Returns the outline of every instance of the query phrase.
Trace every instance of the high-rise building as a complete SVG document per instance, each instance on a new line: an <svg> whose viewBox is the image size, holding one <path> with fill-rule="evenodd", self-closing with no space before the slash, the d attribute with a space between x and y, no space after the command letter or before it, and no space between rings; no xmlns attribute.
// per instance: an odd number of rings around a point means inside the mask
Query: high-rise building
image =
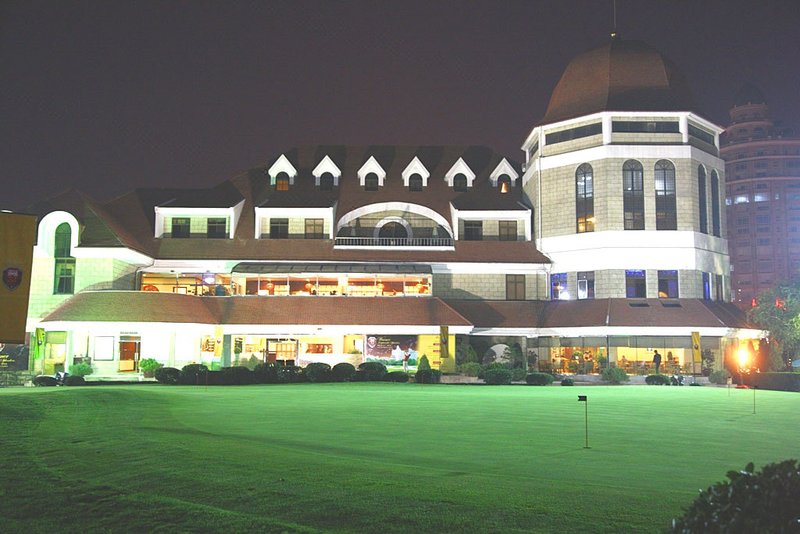
<svg viewBox="0 0 800 534"><path fill-rule="evenodd" d="M726 208L729 226L728 235L732 267L731 277L733 301L742 308L749 308L760 293L782 282L797 276L800 265L800 137L790 128L781 125L772 119L769 108L761 91L749 82L740 89L730 113L731 123L722 136L721 154L726 163Z"/></svg>

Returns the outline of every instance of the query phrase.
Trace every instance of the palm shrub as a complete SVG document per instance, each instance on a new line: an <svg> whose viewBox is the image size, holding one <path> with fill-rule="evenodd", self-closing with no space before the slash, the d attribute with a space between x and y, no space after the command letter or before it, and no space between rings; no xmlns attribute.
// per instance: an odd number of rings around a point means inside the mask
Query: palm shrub
<svg viewBox="0 0 800 534"><path fill-rule="evenodd" d="M707 534L742 532L777 533L796 533L800 527L800 508L797 500L800 495L800 467L793 458L782 462L765 465L760 472L754 472L753 463L749 463L743 471L729 471L726 476L731 480L716 483L701 493L681 518L673 519L672 532L688 534Z"/></svg>
<svg viewBox="0 0 800 534"><path fill-rule="evenodd" d="M321 362L315 362L309 364L303 369L307 380L312 383L329 382L331 381L333 377L331 367L329 364Z"/></svg>
<svg viewBox="0 0 800 534"><path fill-rule="evenodd" d="M172 367L162 367L155 370L154 376L159 383L173 385L178 383L180 379L180 370Z"/></svg>
<svg viewBox="0 0 800 534"><path fill-rule="evenodd" d="M605 382L612 384L620 384L624 382L628 382L630 379L629 375L622 369L618 367L609 367L602 370L601 375L601 379Z"/></svg>
<svg viewBox="0 0 800 534"><path fill-rule="evenodd" d="M345 362L340 362L333 366L332 370L332 374L333 380L337 382L341 382L353 380L356 372L356 368L352 364Z"/></svg>
<svg viewBox="0 0 800 534"><path fill-rule="evenodd" d="M545 386L550 384L554 381L554 377L548 373L540 373L531 373L527 375L525 380L528 385L540 385Z"/></svg>
<svg viewBox="0 0 800 534"><path fill-rule="evenodd" d="M712 371L709 375L709 382L714 384L723 385L727 384L728 379L731 378L731 373L726 369L722 369L720 370Z"/></svg>
<svg viewBox="0 0 800 534"><path fill-rule="evenodd" d="M69 376L77 376L81 377L89 375L93 373L93 370L90 364L86 363L79 363L73 364L69 367Z"/></svg>

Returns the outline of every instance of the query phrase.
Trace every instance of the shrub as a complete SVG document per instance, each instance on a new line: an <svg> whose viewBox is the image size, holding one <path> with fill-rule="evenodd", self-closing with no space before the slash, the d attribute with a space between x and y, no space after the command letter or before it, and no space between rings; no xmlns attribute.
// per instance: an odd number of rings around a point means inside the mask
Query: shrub
<svg viewBox="0 0 800 534"><path fill-rule="evenodd" d="M41 387L57 386L58 384L57 380L54 377L46 375L41 375L34 377L33 382L34 386Z"/></svg>
<svg viewBox="0 0 800 534"><path fill-rule="evenodd" d="M497 369L490 369L485 371L483 379L486 384L495 385L501 385L510 384L512 379L512 370L505 368L499 368Z"/></svg>
<svg viewBox="0 0 800 534"><path fill-rule="evenodd" d="M381 381L387 372L386 366L379 362L365 362L358 365L358 370L365 372L364 379L366 381Z"/></svg>
<svg viewBox="0 0 800 534"><path fill-rule="evenodd" d="M307 365L304 369L305 376L308 381L313 383L330 382L333 378L331 366L328 363L316 362Z"/></svg>
<svg viewBox="0 0 800 534"><path fill-rule="evenodd" d="M485 372L489 371L501 369L510 370L510 368L507 364L500 362L492 362L484 365L481 370L477 376L482 379L485 378Z"/></svg>
<svg viewBox="0 0 800 534"><path fill-rule="evenodd" d="M428 369L426 370L418 370L415 376L415 382L422 384L436 384L440 383L442 373L438 370Z"/></svg>
<svg viewBox="0 0 800 534"><path fill-rule="evenodd" d="M670 385L670 378L665 375L658 374L656 375L650 375L646 376L645 381L647 385Z"/></svg>
<svg viewBox="0 0 800 534"><path fill-rule="evenodd" d="M409 376L407 372L401 371L394 371L386 374L384 378L387 382L407 383L409 380Z"/></svg>
<svg viewBox="0 0 800 534"><path fill-rule="evenodd" d="M288 365L284 366L276 366L277 383L297 383L305 381L306 377L302 368L292 365Z"/></svg>
<svg viewBox="0 0 800 534"><path fill-rule="evenodd" d="M481 365L476 362L467 362L458 366L458 372L463 375L468 376L475 377L479 375L482 369Z"/></svg>
<svg viewBox="0 0 800 534"><path fill-rule="evenodd" d="M355 367L351 364L346 362L341 362L333 366L332 371L332 377L334 381L341 382L353 380L355 375L356 371Z"/></svg>
<svg viewBox="0 0 800 534"><path fill-rule="evenodd" d="M749 384L756 386L763 389L785 391L800 392L800 373L755 373L750 375L747 380Z"/></svg>
<svg viewBox="0 0 800 534"><path fill-rule="evenodd" d="M726 368L721 370L713 371L709 374L709 382L714 384L723 385L727 384L728 379L731 378L731 374Z"/></svg>
<svg viewBox="0 0 800 534"><path fill-rule="evenodd" d="M173 385L178 383L180 378L180 370L172 367L163 367L156 369L154 374L156 379L159 383Z"/></svg>
<svg viewBox="0 0 800 534"><path fill-rule="evenodd" d="M77 363L79 364L74 364L69 367L69 376L77 376L81 377L89 375L93 373L93 370L90 364L86 363Z"/></svg>
<svg viewBox="0 0 800 534"><path fill-rule="evenodd" d="M525 380L528 385L538 385L545 386L550 384L554 381L554 377L548 373L541 373L537 372L535 373L531 373L527 375Z"/></svg>
<svg viewBox="0 0 800 534"><path fill-rule="evenodd" d="M424 353L420 358L417 367L418 371L432 370L428 359L426 355Z"/></svg>
<svg viewBox="0 0 800 534"><path fill-rule="evenodd" d="M574 380L571 378L565 378L561 380L561 386L574 386Z"/></svg>
<svg viewBox="0 0 800 534"><path fill-rule="evenodd" d="M152 358L146 358L139 361L139 369L144 373L153 373L160 368L164 366L156 360Z"/></svg>
<svg viewBox="0 0 800 534"><path fill-rule="evenodd" d="M69 375L63 379L63 385L68 386L82 386L86 385L86 381L83 376Z"/></svg>
<svg viewBox="0 0 800 534"><path fill-rule="evenodd" d="M273 364L269 363L259 363L253 368L255 382L261 384L266 384L277 383L278 381L277 367Z"/></svg>
<svg viewBox="0 0 800 534"><path fill-rule="evenodd" d="M798 506L797 499L800 494L800 468L794 459L777 463L765 465L759 473L753 473L753 463L748 464L743 471L730 471L726 474L730 481L723 481L711 486L700 494L681 518L673 520L672 531L685 534L734 532L789 533L798 531Z"/></svg>
<svg viewBox="0 0 800 534"><path fill-rule="evenodd" d="M513 368L515 369L511 369L512 377L512 381L524 381L526 378L527 374L527 370L522 368Z"/></svg>
<svg viewBox="0 0 800 534"><path fill-rule="evenodd" d="M357 382L364 382L368 380L368 378L369 374L365 371L361 370L356 370L352 378L352 381Z"/></svg>
<svg viewBox="0 0 800 534"><path fill-rule="evenodd" d="M203 364L189 364L181 368L179 382L182 384L192 385L197 384L206 384L206 375L208 372L208 368Z"/></svg>
<svg viewBox="0 0 800 534"><path fill-rule="evenodd" d="M629 375L622 369L617 367L611 367L604 369L601 373L601 377L603 381L612 384L620 384L624 382L628 382L630 379Z"/></svg>
<svg viewBox="0 0 800 534"><path fill-rule="evenodd" d="M256 382L256 376L251 370L243 366L233 366L231 367L226 367L221 369L219 377L220 381L219 383L225 385L241 385L252 384Z"/></svg>

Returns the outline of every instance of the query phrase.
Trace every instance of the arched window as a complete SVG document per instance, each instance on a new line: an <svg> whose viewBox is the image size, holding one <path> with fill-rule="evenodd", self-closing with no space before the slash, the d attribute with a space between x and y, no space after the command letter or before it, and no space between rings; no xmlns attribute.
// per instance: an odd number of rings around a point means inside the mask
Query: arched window
<svg viewBox="0 0 800 534"><path fill-rule="evenodd" d="M699 218L700 232L706 234L708 233L708 221L707 202L706 179L706 173L705 169L702 165L698 167L698 191L699 213Z"/></svg>
<svg viewBox="0 0 800 534"><path fill-rule="evenodd" d="M329 172L324 172L320 177L319 186L320 190L325 191L332 191L334 184L334 179L333 175Z"/></svg>
<svg viewBox="0 0 800 534"><path fill-rule="evenodd" d="M379 187L379 176L375 173L370 173L365 176L364 185L365 191L378 191Z"/></svg>
<svg viewBox="0 0 800 534"><path fill-rule="evenodd" d="M578 167L575 174L576 184L576 233L594 232L595 222L593 207L593 170L590 164L583 164Z"/></svg>
<svg viewBox="0 0 800 534"><path fill-rule="evenodd" d="M409 177L409 190L418 192L423 190L423 179L421 175L415 173Z"/></svg>
<svg viewBox="0 0 800 534"><path fill-rule="evenodd" d="M464 192L467 190L467 178L465 174L459 173L454 176L453 181L453 187L455 191Z"/></svg>
<svg viewBox="0 0 800 534"><path fill-rule="evenodd" d="M720 202L719 179L716 171L712 170L711 174L711 178L712 228L712 234L717 237L721 236Z"/></svg>
<svg viewBox="0 0 800 534"><path fill-rule="evenodd" d="M289 191L290 179L289 175L285 172L280 172L275 179L275 189L278 191Z"/></svg>
<svg viewBox="0 0 800 534"><path fill-rule="evenodd" d="M660 160L655 165L655 184L656 206L656 230L677 230L676 190L675 179L675 168L673 164L666 160Z"/></svg>
<svg viewBox="0 0 800 534"><path fill-rule="evenodd" d="M632 160L627 160L623 166L623 194L624 230L644 230L645 226L644 215L643 167L638 161Z"/></svg>
<svg viewBox="0 0 800 534"><path fill-rule="evenodd" d="M506 174L502 174L504 175L499 176L497 181L497 185L501 193L508 193L511 188L511 178Z"/></svg>
<svg viewBox="0 0 800 534"><path fill-rule="evenodd" d="M397 222L388 222L380 228L379 235L380 238L404 238L408 237L408 233L405 227L401 224Z"/></svg>
<svg viewBox="0 0 800 534"><path fill-rule="evenodd" d="M55 265L54 272L54 294L74 294L75 269L75 258L71 257L71 226L67 223L62 223L57 227L55 232L54 247Z"/></svg>

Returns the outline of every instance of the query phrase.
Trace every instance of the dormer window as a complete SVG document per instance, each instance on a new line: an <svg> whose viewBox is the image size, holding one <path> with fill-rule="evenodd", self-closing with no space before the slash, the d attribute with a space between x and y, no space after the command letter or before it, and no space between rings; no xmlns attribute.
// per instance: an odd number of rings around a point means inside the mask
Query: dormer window
<svg viewBox="0 0 800 534"><path fill-rule="evenodd" d="M319 179L319 189L322 191L332 191L334 186L334 176L330 173L326 171Z"/></svg>
<svg viewBox="0 0 800 534"><path fill-rule="evenodd" d="M504 158L495 168L490 175L490 181L493 186L499 188L501 193L505 193L509 192L514 183L519 177L519 175L512 165Z"/></svg>
<svg viewBox="0 0 800 534"><path fill-rule="evenodd" d="M339 185L338 182L342 172L329 156L326 155L313 170L312 173L315 179L315 184L320 190L327 191L331 191L334 187Z"/></svg>
<svg viewBox="0 0 800 534"><path fill-rule="evenodd" d="M505 194L509 192L511 188L511 178L506 174L502 174L504 175L499 176L497 182L498 187L501 193Z"/></svg>
<svg viewBox="0 0 800 534"><path fill-rule="evenodd" d="M365 191L375 192L378 191L379 185L379 178L377 174L373 173L370 173L365 176L364 181L364 185Z"/></svg>
<svg viewBox="0 0 800 534"><path fill-rule="evenodd" d="M453 178L453 189L459 192L463 192L467 191L468 185L468 178L462 173L458 173Z"/></svg>
<svg viewBox="0 0 800 534"><path fill-rule="evenodd" d="M427 187L427 181L430 176L429 172L419 159L419 158L415 156L405 169L401 173L403 180L405 186L409 187L409 191L421 191L423 187ZM411 183L412 179L421 183L418 190Z"/></svg>
<svg viewBox="0 0 800 534"><path fill-rule="evenodd" d="M278 191L288 191L290 183L290 178L288 174L284 172L280 172L275 178L275 189Z"/></svg>
<svg viewBox="0 0 800 534"><path fill-rule="evenodd" d="M419 192L423 190L423 179L421 175L417 174L414 174L409 177L409 191Z"/></svg>

